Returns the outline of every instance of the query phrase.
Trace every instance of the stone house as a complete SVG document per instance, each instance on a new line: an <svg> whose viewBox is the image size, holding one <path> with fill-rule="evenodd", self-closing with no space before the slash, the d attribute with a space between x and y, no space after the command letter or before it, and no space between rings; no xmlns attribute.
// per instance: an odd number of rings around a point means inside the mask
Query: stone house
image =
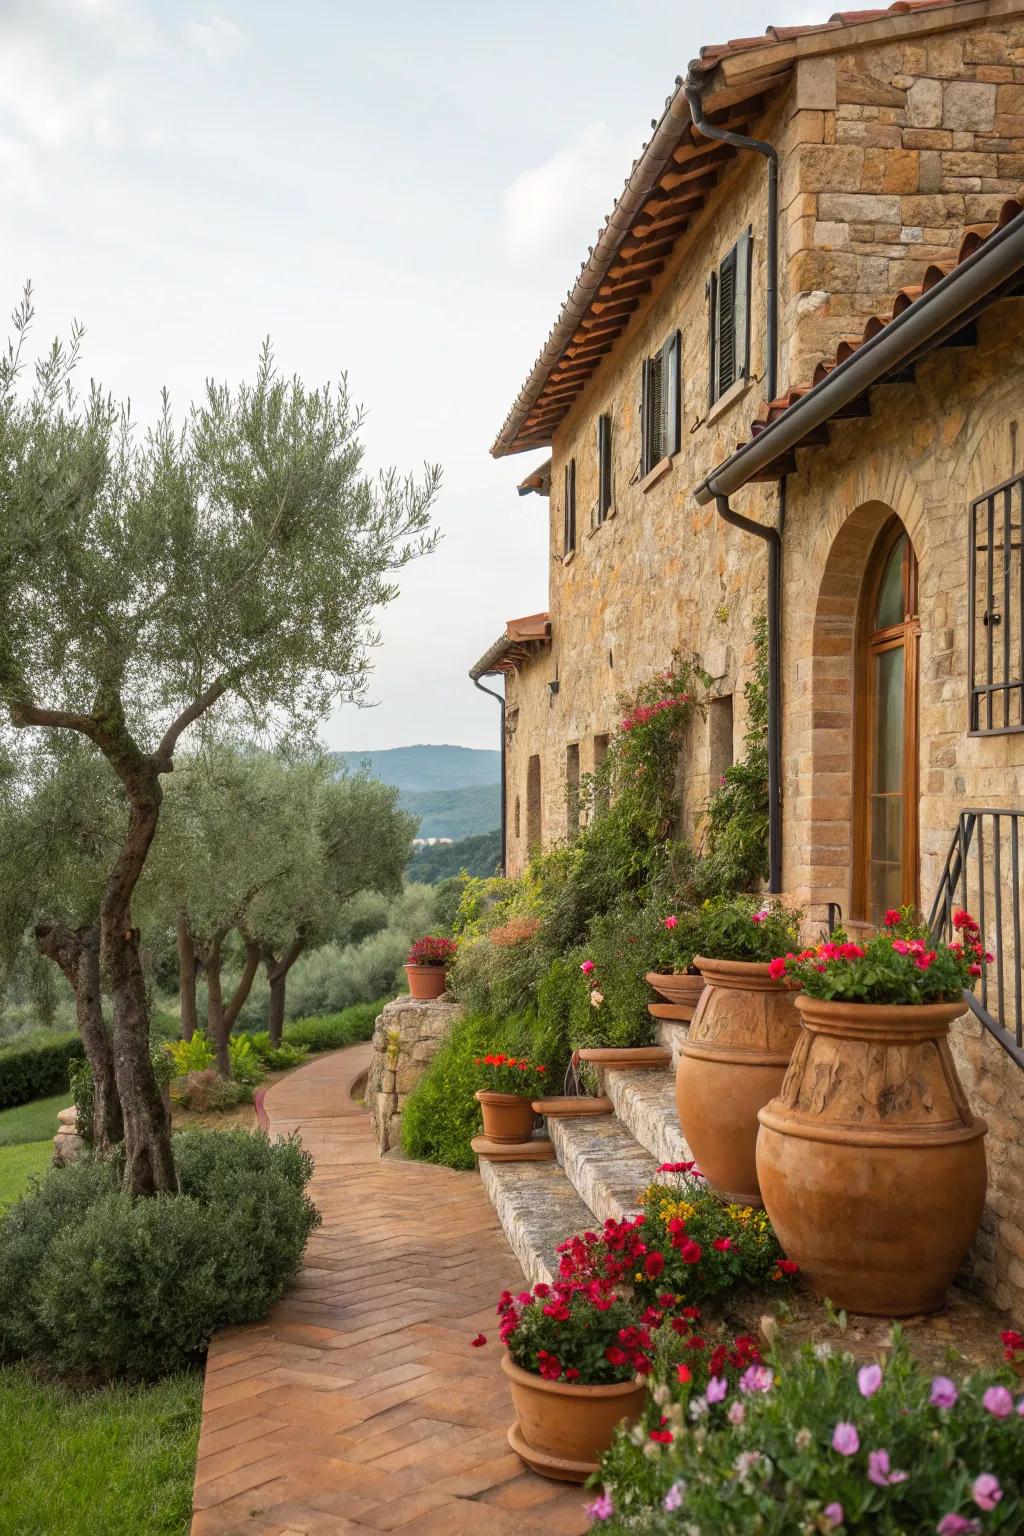
<svg viewBox="0 0 1024 1536"><path fill-rule="evenodd" d="M998 957L977 1020L962 1026L955 1047L978 1110L989 1118L990 1206L975 1259L978 1278L1001 1305L1024 1305L1024 1121L1019 830L1024 811L1024 210L1024 4L1008 0L901 0L889 9L840 13L818 27L787 28L705 49L669 98L491 451L497 456L541 449L550 453L518 486L548 504L551 553L548 612L511 622L470 675L503 674L507 869L521 869L530 848L570 836L578 813L573 784L598 763L618 716L617 697L666 664L674 647L698 653L715 683L708 718L693 725L681 772L683 824L696 833L701 807L742 740L754 616L767 609L771 644L772 886L804 904L816 925L838 909L846 921L875 921L887 905L913 900L940 922L966 896Z"/></svg>

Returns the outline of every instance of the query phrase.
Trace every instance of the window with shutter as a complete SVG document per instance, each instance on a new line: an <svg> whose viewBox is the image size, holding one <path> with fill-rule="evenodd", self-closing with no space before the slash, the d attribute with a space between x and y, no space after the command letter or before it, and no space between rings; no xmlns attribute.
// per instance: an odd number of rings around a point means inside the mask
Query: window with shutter
<svg viewBox="0 0 1024 1536"><path fill-rule="evenodd" d="M713 405L739 379L747 377L749 370L749 300L752 241L749 229L728 253L708 281L709 314L709 404Z"/></svg>
<svg viewBox="0 0 1024 1536"><path fill-rule="evenodd" d="M610 415L601 415L598 419L597 448L598 454L598 488L597 521L600 524L606 519L613 506L612 471L612 419Z"/></svg>
<svg viewBox="0 0 1024 1536"><path fill-rule="evenodd" d="M645 475L663 459L677 453L680 447L681 421L681 336L677 330L664 344L658 353L644 361L642 380L642 453L641 472Z"/></svg>
<svg viewBox="0 0 1024 1536"><path fill-rule="evenodd" d="M563 554L568 555L576 548L576 468L575 459L571 458L565 466L564 495L564 531Z"/></svg>

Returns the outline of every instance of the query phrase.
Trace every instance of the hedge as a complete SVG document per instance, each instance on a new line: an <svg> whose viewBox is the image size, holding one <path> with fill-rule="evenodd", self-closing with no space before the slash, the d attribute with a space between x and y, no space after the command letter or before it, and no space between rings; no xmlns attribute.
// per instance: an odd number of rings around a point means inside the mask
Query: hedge
<svg viewBox="0 0 1024 1536"><path fill-rule="evenodd" d="M78 1034L72 1033L54 1038L43 1044L19 1047L15 1045L0 1052L0 1109L13 1107L68 1090L71 1063L84 1057L84 1049Z"/></svg>

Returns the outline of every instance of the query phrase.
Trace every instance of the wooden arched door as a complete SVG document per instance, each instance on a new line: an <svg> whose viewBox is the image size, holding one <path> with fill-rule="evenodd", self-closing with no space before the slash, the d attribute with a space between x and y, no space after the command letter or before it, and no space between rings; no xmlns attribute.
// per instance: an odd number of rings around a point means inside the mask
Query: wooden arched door
<svg viewBox="0 0 1024 1536"><path fill-rule="evenodd" d="M887 908L919 903L918 876L918 643L919 633L916 559L908 534L895 516L885 525L872 551L863 587L858 629L857 701L854 748L857 785L852 900L854 915L880 925Z"/></svg>

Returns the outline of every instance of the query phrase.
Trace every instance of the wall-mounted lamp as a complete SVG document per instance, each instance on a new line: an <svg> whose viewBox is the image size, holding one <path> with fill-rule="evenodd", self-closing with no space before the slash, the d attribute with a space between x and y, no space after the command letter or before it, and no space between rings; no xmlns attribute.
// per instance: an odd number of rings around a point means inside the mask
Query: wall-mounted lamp
<svg viewBox="0 0 1024 1536"><path fill-rule="evenodd" d="M559 680L556 678L548 682L547 687L550 698L554 699L554 697L558 695L560 687Z"/></svg>

